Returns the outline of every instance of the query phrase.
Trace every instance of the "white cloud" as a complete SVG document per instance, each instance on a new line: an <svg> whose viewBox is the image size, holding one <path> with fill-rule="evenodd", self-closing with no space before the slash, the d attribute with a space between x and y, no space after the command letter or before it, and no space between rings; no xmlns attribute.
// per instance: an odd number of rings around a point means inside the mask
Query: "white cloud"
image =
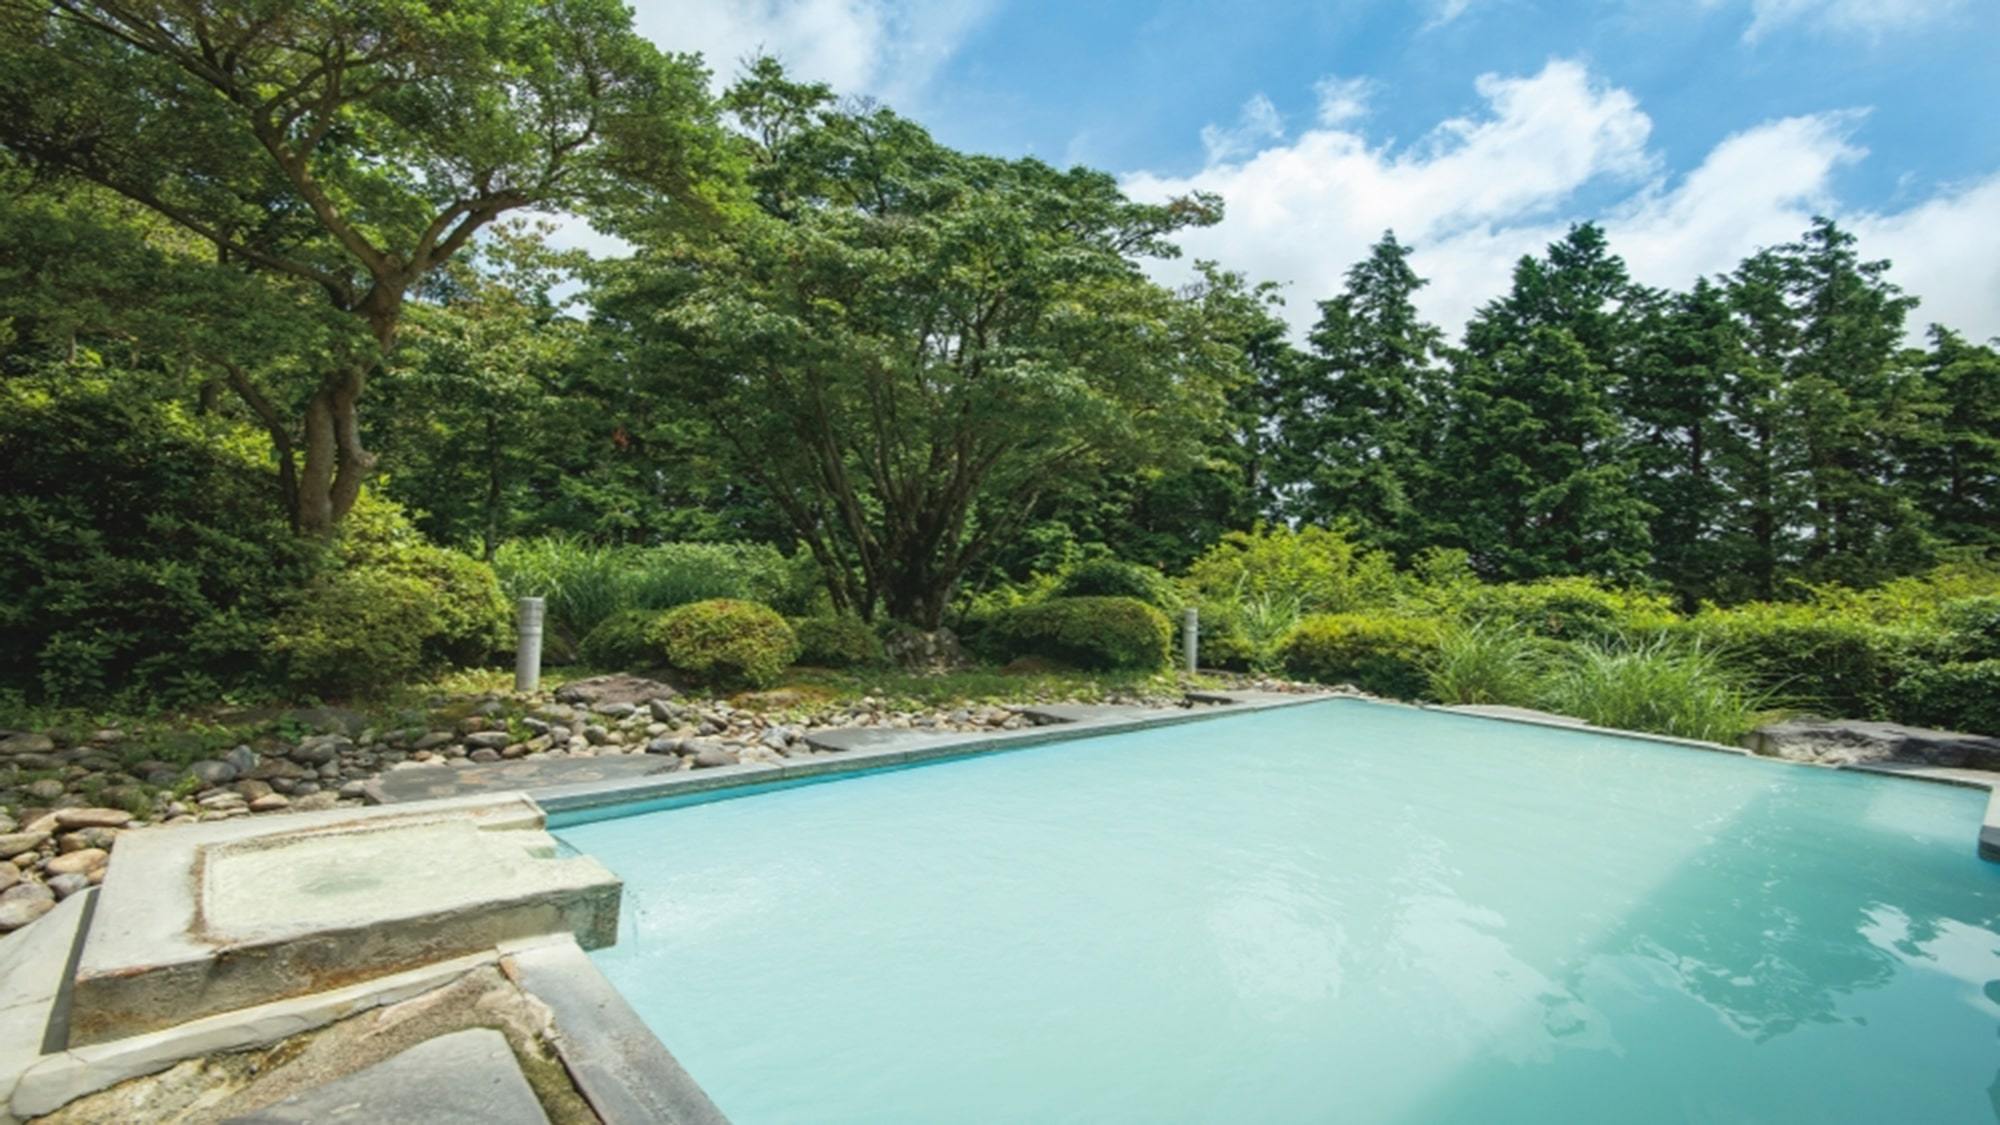
<svg viewBox="0 0 2000 1125"><path fill-rule="evenodd" d="M1722 140L1686 175L1667 176L1648 147L1652 122L1628 91L1603 85L1577 63L1557 60L1530 77L1485 76L1478 80L1484 112L1443 122L1412 146L1375 146L1351 128L1324 125L1252 153L1216 160L1190 177L1130 174L1126 186L1136 197L1159 198L1198 189L1220 192L1228 208L1225 222L1182 238L1189 258L1215 258L1254 277L1292 283L1287 313L1300 329L1314 319L1316 301L1337 293L1347 269L1387 227L1415 249L1413 264L1432 283L1418 295L1423 313L1455 333L1480 303L1504 292L1515 260L1541 250L1575 220L1598 219L1640 282L1682 288L1699 276L1727 271L1756 248L1797 238L1815 214L1830 214L1860 235L1863 255L1894 259L1893 278L1925 301L1914 323L1940 319L1978 339L2000 332L2000 173L1890 214L1844 208L1832 190L1835 173L1867 155L1852 139L1864 114L1833 112L1769 121Z"/></svg>
<svg viewBox="0 0 2000 1125"><path fill-rule="evenodd" d="M1274 105L1263 93L1257 93L1241 106L1237 123L1227 127L1211 124L1203 126L1200 135L1210 163L1233 160L1254 151L1260 143L1283 137L1282 119Z"/></svg>
<svg viewBox="0 0 2000 1125"><path fill-rule="evenodd" d="M1437 0L1433 14L1425 26L1427 30L1444 26L1455 21L1473 6L1476 0Z"/></svg>
<svg viewBox="0 0 2000 1125"><path fill-rule="evenodd" d="M795 77L829 83L839 93L872 95L907 109L993 7L993 0L637 0L634 26L664 49L701 52L720 86L730 81L742 61L763 52L779 57Z"/></svg>
<svg viewBox="0 0 2000 1125"><path fill-rule="evenodd" d="M1751 0L1752 20L1744 35L1745 41L1754 42L1775 30L1794 23L1874 37L1932 22L1952 13L1963 6L1964 0Z"/></svg>
<svg viewBox="0 0 2000 1125"><path fill-rule="evenodd" d="M1329 74L1318 80L1314 86L1317 103L1316 117L1319 125L1329 127L1342 125L1366 116L1369 111L1369 102L1376 84L1366 77L1343 78Z"/></svg>

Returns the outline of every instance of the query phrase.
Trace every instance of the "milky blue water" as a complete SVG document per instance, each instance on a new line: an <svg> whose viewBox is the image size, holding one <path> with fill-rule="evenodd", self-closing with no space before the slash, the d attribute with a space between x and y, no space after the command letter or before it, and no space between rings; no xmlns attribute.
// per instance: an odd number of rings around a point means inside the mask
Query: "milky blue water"
<svg viewBox="0 0 2000 1125"><path fill-rule="evenodd" d="M2000 1115L2000 869L1974 854L1983 792L1792 766L1646 743L1346 700L987 756L568 827L559 834L626 880L619 943L593 957L727 1114L739 1122L1991 1122Z"/></svg>

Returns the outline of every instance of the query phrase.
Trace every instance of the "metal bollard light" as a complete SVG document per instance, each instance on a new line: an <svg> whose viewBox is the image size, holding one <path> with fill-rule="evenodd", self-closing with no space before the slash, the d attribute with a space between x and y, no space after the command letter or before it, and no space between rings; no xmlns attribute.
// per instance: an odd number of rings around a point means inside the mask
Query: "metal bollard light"
<svg viewBox="0 0 2000 1125"><path fill-rule="evenodd" d="M540 597L521 597L518 603L518 637L515 690L524 694L538 689L545 613L545 600Z"/></svg>
<svg viewBox="0 0 2000 1125"><path fill-rule="evenodd" d="M1193 675L1198 669L1198 608L1191 606L1185 609L1183 624L1183 642L1185 657L1185 671Z"/></svg>

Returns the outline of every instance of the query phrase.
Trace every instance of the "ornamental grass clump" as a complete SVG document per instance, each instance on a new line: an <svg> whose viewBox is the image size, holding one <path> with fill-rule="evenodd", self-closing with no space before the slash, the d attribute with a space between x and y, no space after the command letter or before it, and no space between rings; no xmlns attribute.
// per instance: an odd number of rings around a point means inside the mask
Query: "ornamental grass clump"
<svg viewBox="0 0 2000 1125"><path fill-rule="evenodd" d="M1500 704L1529 706L1536 700L1554 649L1549 642L1509 623L1486 621L1447 627L1426 664L1430 697L1442 703L1456 705Z"/></svg>
<svg viewBox="0 0 2000 1125"><path fill-rule="evenodd" d="M1585 720L1593 725L1732 744L1758 723L1767 697L1760 694L1713 649L1659 637L1648 640L1570 645L1543 682L1543 705L1551 710Z"/></svg>
<svg viewBox="0 0 2000 1125"><path fill-rule="evenodd" d="M684 605L660 615L649 634L669 667L706 686L763 688L772 685L799 654L799 642L790 625L775 611L759 604L731 599L713 599Z"/></svg>

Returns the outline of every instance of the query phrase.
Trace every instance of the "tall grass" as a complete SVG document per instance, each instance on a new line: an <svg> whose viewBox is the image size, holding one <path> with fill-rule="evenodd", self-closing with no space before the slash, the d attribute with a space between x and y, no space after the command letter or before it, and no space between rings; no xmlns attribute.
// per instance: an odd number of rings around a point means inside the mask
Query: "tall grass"
<svg viewBox="0 0 2000 1125"><path fill-rule="evenodd" d="M1250 591L1243 579L1238 579L1231 601L1230 611L1250 647L1252 671L1270 674L1278 669L1277 647L1304 616L1305 605L1303 597L1296 593L1274 590Z"/></svg>
<svg viewBox="0 0 2000 1125"><path fill-rule="evenodd" d="M1447 629L1425 667L1432 697L1441 702L1456 705L1493 704L1532 705L1538 702L1552 650L1548 642L1511 623L1484 620Z"/></svg>
<svg viewBox="0 0 2000 1125"><path fill-rule="evenodd" d="M505 542L495 555L494 566L509 597L538 596L545 598L550 625L579 640L611 615L627 609L661 610L703 599L726 597L758 601L789 612L799 612L810 589L805 575L774 548L754 543L673 543L650 547L605 547L566 537L543 537Z"/></svg>
<svg viewBox="0 0 2000 1125"><path fill-rule="evenodd" d="M1543 680L1542 694L1545 707L1605 727L1642 731L1732 744L1757 723L1766 702L1714 649L1656 639L1567 646L1563 657Z"/></svg>

